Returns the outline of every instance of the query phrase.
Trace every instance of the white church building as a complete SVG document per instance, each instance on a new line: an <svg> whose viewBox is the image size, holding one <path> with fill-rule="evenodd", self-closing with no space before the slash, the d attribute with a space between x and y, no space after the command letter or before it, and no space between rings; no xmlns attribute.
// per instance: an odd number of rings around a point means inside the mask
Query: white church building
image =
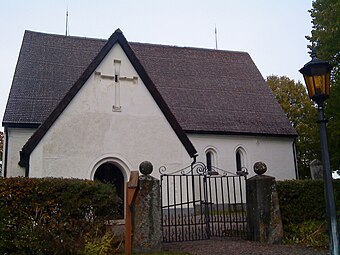
<svg viewBox="0 0 340 255"><path fill-rule="evenodd" d="M25 32L2 124L5 128L3 176L56 177L91 179L103 179L115 177L117 186L123 189L122 183L128 180L131 171L136 170L141 162L146 160L151 161L155 169L152 175L159 177L158 168L165 165L167 169L177 170L190 165L194 159L234 173L241 168L247 168L252 176L254 163L260 161L265 162L268 168L267 174L280 179L295 179L297 175L294 142L297 134L279 105L248 53L240 52L128 42L119 29L107 40L48 34L29 31Z"/></svg>

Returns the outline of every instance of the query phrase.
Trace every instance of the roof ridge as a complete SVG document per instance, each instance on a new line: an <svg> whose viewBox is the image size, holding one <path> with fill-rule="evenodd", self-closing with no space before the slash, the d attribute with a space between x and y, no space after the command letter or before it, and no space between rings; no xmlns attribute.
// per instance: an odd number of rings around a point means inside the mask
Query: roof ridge
<svg viewBox="0 0 340 255"><path fill-rule="evenodd" d="M46 36L60 37L73 39L84 40L90 40L106 42L108 41L108 39L98 38L88 37L80 36L68 35L68 36L60 34L48 33L35 31L29 30L25 30L25 34L28 33L34 34L38 34Z"/></svg>
<svg viewBox="0 0 340 255"><path fill-rule="evenodd" d="M186 46L172 45L161 44L153 43L135 42L129 42L130 45L136 44L148 46L161 47L165 47L170 48L195 50L206 51L225 52L235 53L239 53L248 54L249 56L248 52L244 51L231 50L219 49L213 49L201 47Z"/></svg>
<svg viewBox="0 0 340 255"><path fill-rule="evenodd" d="M136 42L130 42L128 43L132 45L136 44L148 46L159 47L173 48L180 49L196 50L203 51L208 51L236 53L248 54L248 52L244 51L231 50L219 49L213 49L201 47L184 46L176 45L170 45L158 43L154 43ZM67 35L48 33L29 30L25 30L25 33L39 34L47 36L51 36L58 37L68 38L80 40L90 40L106 42L109 40L107 39L90 37L76 36L65 36ZM118 33L122 33L121 31L117 29L116 32Z"/></svg>

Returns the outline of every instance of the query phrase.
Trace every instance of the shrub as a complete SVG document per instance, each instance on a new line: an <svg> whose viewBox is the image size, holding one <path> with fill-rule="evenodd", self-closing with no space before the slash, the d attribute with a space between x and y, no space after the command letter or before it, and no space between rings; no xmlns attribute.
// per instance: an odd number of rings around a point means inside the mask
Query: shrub
<svg viewBox="0 0 340 255"><path fill-rule="evenodd" d="M92 181L69 179L46 178L42 179L26 178L0 178L0 254L52 254L79 254L84 247L86 238L96 237L105 234L105 221L115 219L118 214L117 210L118 206L121 202L116 194L112 185Z"/></svg>
<svg viewBox="0 0 340 255"><path fill-rule="evenodd" d="M322 180L296 180L292 181L277 181L277 188L283 225L285 236L285 241L289 243L300 243L314 246L315 247L323 247L328 245L326 213L324 190L324 184ZM340 215L340 181L337 180L333 182L336 203L337 205L337 219Z"/></svg>
<svg viewBox="0 0 340 255"><path fill-rule="evenodd" d="M104 236L100 237L93 238L86 240L84 251L84 255L98 255L115 254L122 253L122 240L112 232L106 232Z"/></svg>
<svg viewBox="0 0 340 255"><path fill-rule="evenodd" d="M327 230L327 225L326 221L320 221L311 220L300 223L292 223L284 225L285 233L285 243L292 244L303 244L317 248L327 248L329 240Z"/></svg>

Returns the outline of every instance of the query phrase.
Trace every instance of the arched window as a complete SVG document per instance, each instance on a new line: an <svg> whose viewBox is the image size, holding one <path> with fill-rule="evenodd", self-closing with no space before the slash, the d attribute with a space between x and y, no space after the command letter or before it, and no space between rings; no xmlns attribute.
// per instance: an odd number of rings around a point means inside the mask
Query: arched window
<svg viewBox="0 0 340 255"><path fill-rule="evenodd" d="M238 149L236 152L236 170L238 171L242 171L242 158L241 153Z"/></svg>
<svg viewBox="0 0 340 255"><path fill-rule="evenodd" d="M208 171L212 171L212 152L210 151L209 150L206 154L206 163Z"/></svg>
<svg viewBox="0 0 340 255"><path fill-rule="evenodd" d="M247 169L246 164L246 154L245 150L242 147L238 147L235 153L236 161L236 170L237 172L244 171Z"/></svg>
<svg viewBox="0 0 340 255"><path fill-rule="evenodd" d="M215 150L211 148L208 148L210 149L205 150L206 158L206 164L208 172L214 171L214 167L217 167L217 154Z"/></svg>

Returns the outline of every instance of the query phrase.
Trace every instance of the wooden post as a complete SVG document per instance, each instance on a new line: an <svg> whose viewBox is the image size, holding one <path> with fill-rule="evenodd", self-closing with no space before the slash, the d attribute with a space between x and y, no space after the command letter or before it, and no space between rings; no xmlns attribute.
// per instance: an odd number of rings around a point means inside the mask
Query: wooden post
<svg viewBox="0 0 340 255"><path fill-rule="evenodd" d="M131 255L132 253L132 239L133 235L132 216L133 216L131 210L135 200L138 191L139 177L139 172L137 171L132 171L130 175L130 180L126 184L126 210L125 231L125 254L127 255Z"/></svg>

